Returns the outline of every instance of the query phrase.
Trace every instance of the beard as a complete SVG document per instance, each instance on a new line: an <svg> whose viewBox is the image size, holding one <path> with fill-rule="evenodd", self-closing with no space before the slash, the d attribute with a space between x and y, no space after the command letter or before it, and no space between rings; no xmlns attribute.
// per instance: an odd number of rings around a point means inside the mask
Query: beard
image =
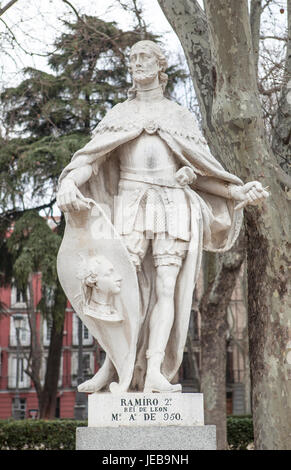
<svg viewBox="0 0 291 470"><path fill-rule="evenodd" d="M132 75L133 79L136 83L145 83L150 82L157 77L157 72L153 71L141 71L135 70Z"/></svg>

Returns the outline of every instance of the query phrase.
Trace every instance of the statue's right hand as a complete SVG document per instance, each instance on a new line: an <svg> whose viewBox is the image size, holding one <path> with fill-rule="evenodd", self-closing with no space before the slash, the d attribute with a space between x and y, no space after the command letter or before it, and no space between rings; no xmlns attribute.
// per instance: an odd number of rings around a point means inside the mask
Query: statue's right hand
<svg viewBox="0 0 291 470"><path fill-rule="evenodd" d="M95 202L84 197L76 185L72 178L65 178L61 184L60 188L57 194L57 204L60 210L64 212L78 211L86 209L90 209L90 204Z"/></svg>

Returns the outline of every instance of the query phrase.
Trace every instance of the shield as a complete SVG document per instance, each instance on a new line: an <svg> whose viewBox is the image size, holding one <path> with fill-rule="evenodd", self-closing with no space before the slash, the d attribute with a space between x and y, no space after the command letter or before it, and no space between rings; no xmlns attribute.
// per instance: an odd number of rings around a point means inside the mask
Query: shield
<svg viewBox="0 0 291 470"><path fill-rule="evenodd" d="M135 362L139 323L139 295L138 282L135 268L129 257L127 250L120 236L107 216L103 207L95 203L87 210L66 213L66 226L64 236L59 251L57 261L57 269L60 282L67 297L76 313L106 353L105 369L111 361L116 370L119 382L112 382L109 387L111 392L116 393L127 391L131 381ZM82 302L82 283L79 276L81 263L85 263L94 255L105 257L118 272L121 278L121 286L120 293L114 297L114 308L115 314L107 319L103 316L94 315L84 308L84 302Z"/></svg>

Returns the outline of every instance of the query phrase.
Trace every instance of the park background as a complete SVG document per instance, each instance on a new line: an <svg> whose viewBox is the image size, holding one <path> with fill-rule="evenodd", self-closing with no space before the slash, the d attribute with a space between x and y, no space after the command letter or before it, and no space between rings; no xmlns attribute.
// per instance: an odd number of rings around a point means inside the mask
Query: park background
<svg viewBox="0 0 291 470"><path fill-rule="evenodd" d="M234 249L226 255L205 254L200 280L194 294L190 327L182 366L178 374L185 392L200 391L204 393L206 423L217 425L218 449L228 448L231 439L227 435L227 415L243 416L238 427L254 418L255 447L265 449L290 448L291 419L290 374L291 356L290 296L288 292L288 231L290 188L290 70L290 1L262 0L244 1L218 0L216 14L208 2L189 1L110 1L103 2L48 0L40 3L32 0L19 0L0 3L1 33L0 55L1 97L0 113L1 133L0 163L1 167L0 252L1 290L0 344L1 352L0 419L15 418L86 418L84 395L76 394L76 385L94 373L104 359L104 353L78 321L57 281L55 262L65 223L55 203L58 176L75 151L88 141L91 132L106 112L116 103L125 99L131 81L127 71L129 47L139 39L149 38L158 41L167 54L169 65L168 97L187 107L195 114L212 152L226 167L246 181L259 178L271 188L271 199L260 207L246 209L246 225ZM22 324L14 323L20 313Z"/></svg>

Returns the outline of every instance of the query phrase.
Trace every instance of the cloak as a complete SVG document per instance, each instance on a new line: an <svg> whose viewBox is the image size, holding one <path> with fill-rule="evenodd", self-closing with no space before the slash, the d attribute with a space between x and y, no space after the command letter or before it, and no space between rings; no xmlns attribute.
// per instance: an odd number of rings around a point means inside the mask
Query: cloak
<svg viewBox="0 0 291 470"><path fill-rule="evenodd" d="M155 133L167 144L181 165L191 167L199 178L207 177L211 183L211 178L227 183L242 185L242 181L237 177L225 171L221 164L212 156L193 115L185 108L163 97L160 101L141 105L137 99L128 100L113 107L95 129L92 138L88 144L74 154L72 160L64 169L60 177L60 182L73 170L92 164L93 173L89 181L79 188L84 195L95 200L98 205L104 208L113 225L114 215L114 196L118 195L119 165L117 158L117 148L123 144L137 138L142 132ZM193 291L200 270L202 250L221 252L229 250L234 243L240 231L243 214L242 210L234 211L235 201L197 190L194 184L185 188L191 209L191 232L189 249L179 274L175 294L175 317L162 366L162 372L169 381L173 379L182 361L191 311ZM148 340L148 331L149 315L155 303L155 270L149 248L142 265L142 270L138 274L140 312L134 336L138 338L134 371L131 386L142 390L146 368L146 352Z"/></svg>

